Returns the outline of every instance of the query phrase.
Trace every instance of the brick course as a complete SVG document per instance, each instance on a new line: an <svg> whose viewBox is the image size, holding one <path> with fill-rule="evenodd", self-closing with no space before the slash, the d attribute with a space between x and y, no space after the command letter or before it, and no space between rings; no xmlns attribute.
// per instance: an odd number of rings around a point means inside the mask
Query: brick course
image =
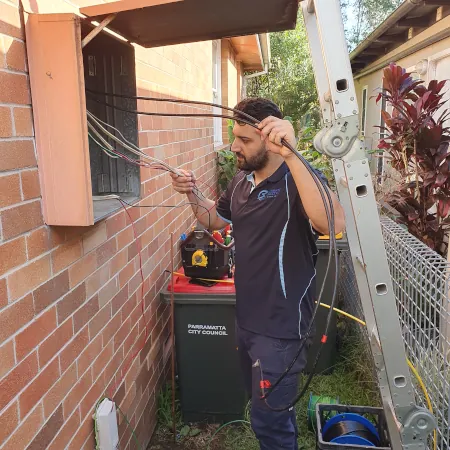
<svg viewBox="0 0 450 450"><path fill-rule="evenodd" d="M38 166L33 135L33 114L24 40L18 4L0 0L0 157L0 360L0 422L4 424L0 433L0 446L5 449L94 449L92 413L99 398L114 387L114 397L135 428L142 446L146 447L155 426L157 392L169 372L169 366L163 362L163 342L169 333L169 312L159 308L159 291L167 279L165 270L169 269L170 231L176 239L194 223L190 208L129 209L127 214L122 210L89 228L49 227L43 223ZM137 94L142 95L211 100L211 70L211 42L204 42L161 49L136 49ZM207 185L215 186L215 159L213 151L213 119L141 117L138 125L140 145L146 152L184 169L194 170L198 178ZM142 205L180 203L184 198L171 190L169 176L149 169L141 169ZM182 105L158 104L145 105L145 109L180 113L192 110ZM149 340L144 344L145 325L141 315L142 287L140 259L143 265L145 306ZM120 424L121 448L130 448L132 435L121 419ZM205 195L213 196L213 190L203 186ZM143 350L132 360L138 349L143 346Z"/></svg>

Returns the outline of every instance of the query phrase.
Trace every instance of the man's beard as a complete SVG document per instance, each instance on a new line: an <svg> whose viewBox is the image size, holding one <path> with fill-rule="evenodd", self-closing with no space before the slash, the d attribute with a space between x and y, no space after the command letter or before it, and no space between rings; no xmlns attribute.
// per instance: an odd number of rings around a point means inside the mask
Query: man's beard
<svg viewBox="0 0 450 450"><path fill-rule="evenodd" d="M260 170L264 168L267 164L269 159L268 152L264 147L262 150L255 155L247 159L242 153L236 153L236 156L240 155L241 159L237 159L237 166L240 170L247 171L251 172Z"/></svg>

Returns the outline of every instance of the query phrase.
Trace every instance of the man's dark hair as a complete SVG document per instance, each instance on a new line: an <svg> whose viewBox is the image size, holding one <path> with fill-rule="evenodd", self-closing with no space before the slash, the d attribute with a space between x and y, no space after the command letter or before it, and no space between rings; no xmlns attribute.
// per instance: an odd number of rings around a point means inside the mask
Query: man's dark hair
<svg viewBox="0 0 450 450"><path fill-rule="evenodd" d="M277 105L271 101L267 99L256 97L243 99L236 105L234 109L241 111L253 117L259 121L261 121L267 117L272 116L282 119L283 115ZM239 116L239 114L234 113L234 119L238 121L243 118L245 119L245 117Z"/></svg>

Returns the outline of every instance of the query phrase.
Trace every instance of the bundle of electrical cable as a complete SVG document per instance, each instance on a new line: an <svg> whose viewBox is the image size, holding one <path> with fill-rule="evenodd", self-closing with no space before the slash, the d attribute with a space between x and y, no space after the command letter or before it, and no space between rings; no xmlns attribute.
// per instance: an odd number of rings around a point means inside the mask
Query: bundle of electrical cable
<svg viewBox="0 0 450 450"><path fill-rule="evenodd" d="M302 397L306 393L314 375L323 348L326 342L334 306L336 302L338 281L338 255L336 247L334 212L333 204L330 193L326 184L314 170L298 150L283 139L281 144L289 149L304 165L315 183L321 196L328 223L329 239L329 253L327 265L323 281L312 316L310 324L305 334L301 338L301 342L294 358L277 380L268 388L261 387L261 397L269 408L276 411L284 411L293 407ZM224 118L236 121L240 124L246 124L258 130L259 121L253 117L239 110L208 102L140 96L131 96L95 91L87 89L86 92L92 100L104 106L131 114L138 115L174 117L191 117ZM327 280L332 258L335 265L332 294L329 311L319 348L310 373L297 395L286 405L279 407L272 407L267 400L274 390L290 372L305 346L311 336ZM180 175L179 171L161 160L150 156L145 153L135 145L129 142L118 132L122 139L109 132L105 127L112 127L88 112L88 127L92 138L108 156L122 158L132 163L170 172ZM211 113L207 112L178 114L178 113L140 111L124 108L96 98L97 95L115 98L185 104L213 107L232 112L232 115ZM140 160L134 160L119 152L101 135L100 131L125 149L138 156ZM199 190L195 189L195 196L203 195ZM101 145L95 141L100 141Z"/></svg>
<svg viewBox="0 0 450 450"><path fill-rule="evenodd" d="M119 130L111 125L101 120L89 111L87 111L87 121L89 137L95 142L106 155L112 158L121 158L132 164L152 168L168 171L178 175L182 175L179 171L160 159L148 155L131 142L127 140ZM131 158L120 152L108 142L107 138L109 138L126 150L138 156L138 160ZM109 131L106 127L113 129L120 137Z"/></svg>
<svg viewBox="0 0 450 450"><path fill-rule="evenodd" d="M180 176L182 175L178 169L171 166L164 161L146 154L137 146L125 138L121 132L113 126L101 120L89 111L87 111L87 115L88 137L109 157L115 159L123 159L128 163L142 167L173 173ZM121 198L121 202L131 207L144 207L148 208L159 207L177 208L192 204L198 207L202 207L199 203L183 202L177 205L156 205L138 206L130 204ZM193 188L193 194L198 199L204 196L196 183ZM135 159L118 150L117 146L123 147L123 149L139 157L139 159ZM108 139L113 141L116 145L112 146ZM209 213L208 209L203 207L206 213ZM106 129L109 128L117 134ZM209 214L209 223L211 223L211 219Z"/></svg>

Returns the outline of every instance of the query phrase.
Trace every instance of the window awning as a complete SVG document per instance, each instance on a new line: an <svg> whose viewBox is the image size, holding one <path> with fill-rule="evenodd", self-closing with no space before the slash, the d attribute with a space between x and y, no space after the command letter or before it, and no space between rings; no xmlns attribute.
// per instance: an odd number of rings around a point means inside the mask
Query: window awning
<svg viewBox="0 0 450 450"><path fill-rule="evenodd" d="M117 15L107 27L132 42L147 48L161 46L225 38L295 29L299 4L298 0L143 0L121 0L80 8L80 13L96 21L100 22L112 13Z"/></svg>

